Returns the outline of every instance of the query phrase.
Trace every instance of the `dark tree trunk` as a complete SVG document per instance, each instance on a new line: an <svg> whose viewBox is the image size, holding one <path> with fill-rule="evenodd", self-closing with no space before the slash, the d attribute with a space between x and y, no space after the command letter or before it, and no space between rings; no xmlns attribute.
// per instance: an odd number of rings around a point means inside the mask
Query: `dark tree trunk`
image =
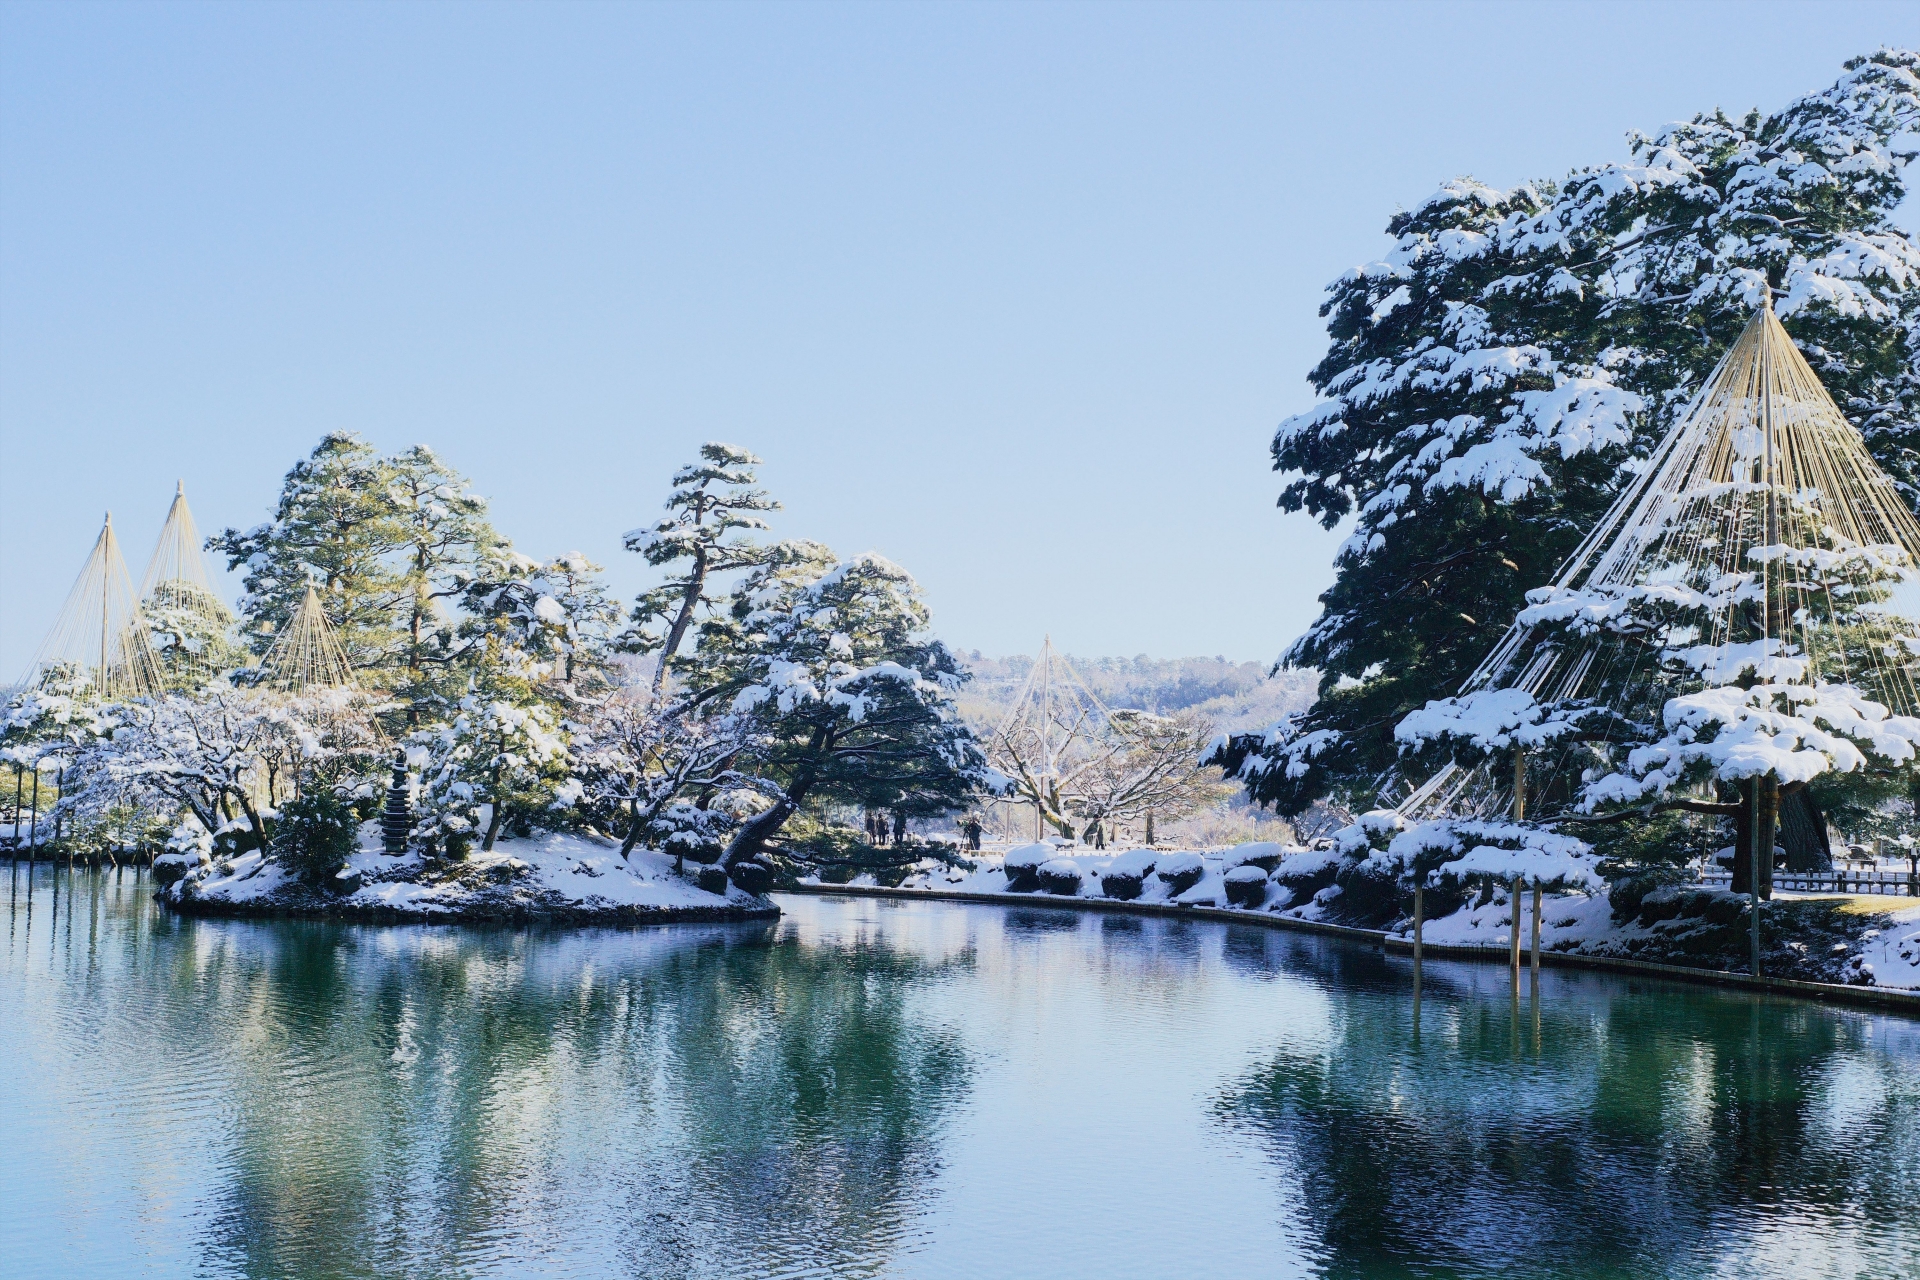
<svg viewBox="0 0 1920 1280"><path fill-rule="evenodd" d="M1770 775L1760 780L1760 823L1755 842L1756 854L1759 858L1760 884L1760 896L1765 899L1771 898L1774 864L1774 852L1780 802L1779 783Z"/></svg>
<svg viewBox="0 0 1920 1280"><path fill-rule="evenodd" d="M1739 783L1739 800L1734 817L1735 837L1730 889L1735 893L1751 893L1752 882L1753 818L1753 780Z"/></svg>
<svg viewBox="0 0 1920 1280"><path fill-rule="evenodd" d="M497 755L492 774L491 803L488 827L482 846L483 852L490 852L494 847L496 839L502 824L503 806L500 796L500 786L502 771L502 766ZM498 750L504 755L504 738Z"/></svg>
<svg viewBox="0 0 1920 1280"><path fill-rule="evenodd" d="M663 687L668 663L684 639L703 591L707 562L704 547L696 550L682 605L663 642L652 684L653 689L657 694Z"/></svg>
<svg viewBox="0 0 1920 1280"><path fill-rule="evenodd" d="M620 850L620 855L623 860L627 859L630 853L637 843L641 834L643 821L638 802L637 798L629 800L630 814L629 827Z"/></svg>
<svg viewBox="0 0 1920 1280"><path fill-rule="evenodd" d="M800 798L790 792L779 799L773 806L752 818L739 829L724 854L720 864L723 870L730 869L738 863L751 860L764 850L767 844L785 823L800 808Z"/></svg>
<svg viewBox="0 0 1920 1280"><path fill-rule="evenodd" d="M756 857L790 817L797 812L817 779L817 769L812 764L801 766L786 790L772 807L751 819L740 828L722 856L720 867L727 871L738 863ZM814 729L809 744L809 754L815 761L823 759L833 749L834 739L829 729L823 727Z"/></svg>

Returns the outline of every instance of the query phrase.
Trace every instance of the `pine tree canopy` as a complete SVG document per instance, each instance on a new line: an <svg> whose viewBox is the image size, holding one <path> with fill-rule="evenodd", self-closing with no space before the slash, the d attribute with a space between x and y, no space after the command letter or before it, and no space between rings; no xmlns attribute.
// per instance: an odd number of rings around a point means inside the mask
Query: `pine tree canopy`
<svg viewBox="0 0 1920 1280"><path fill-rule="evenodd" d="M659 652L653 685L662 687L669 666L701 614L712 614L718 599L713 590L712 577L763 564L768 553L748 535L768 527L755 513L779 509L779 504L755 485L758 458L737 446L711 441L700 447L700 459L675 473L665 507L669 516L653 525L627 532L624 544L655 566L683 565L683 569L637 598L629 630L620 638L623 647L634 653Z"/></svg>
<svg viewBox="0 0 1920 1280"><path fill-rule="evenodd" d="M1771 288L1777 311L1820 379L1911 503L1920 490L1920 249L1892 220L1920 124L1920 54L1884 49L1848 63L1839 82L1771 114L1704 114L1652 136L1629 135L1629 159L1501 192L1464 177L1388 223L1392 252L1333 281L1324 306L1331 348L1309 378L1326 400L1281 425L1273 441L1274 468L1288 475L1279 506L1316 515L1328 528L1353 517L1320 618L1282 657L1280 665L1318 668L1321 696L1303 717L1228 741L1214 759L1247 782L1251 796L1292 815L1328 795L1368 807L1393 775L1396 724L1410 711L1455 692L1524 605L1526 591L1545 582L1641 466Z"/></svg>

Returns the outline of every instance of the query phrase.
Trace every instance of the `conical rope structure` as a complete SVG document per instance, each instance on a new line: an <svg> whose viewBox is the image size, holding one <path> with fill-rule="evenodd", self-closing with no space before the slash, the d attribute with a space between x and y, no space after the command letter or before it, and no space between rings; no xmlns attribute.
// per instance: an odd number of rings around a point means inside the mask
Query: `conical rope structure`
<svg viewBox="0 0 1920 1280"><path fill-rule="evenodd" d="M150 608L156 605L188 610L213 625L224 627L233 623L233 613L215 591L202 554L200 537L184 494L184 482L178 482L175 495L140 587L140 598Z"/></svg>
<svg viewBox="0 0 1920 1280"><path fill-rule="evenodd" d="M318 592L310 582L299 606L262 660L266 686L280 691L298 693L319 689L355 687L352 670L327 618Z"/></svg>
<svg viewBox="0 0 1920 1280"><path fill-rule="evenodd" d="M195 688L220 675L241 657L226 641L235 616L215 590L203 557L200 538L180 481L141 585L140 598L164 676L175 686Z"/></svg>
<svg viewBox="0 0 1920 1280"><path fill-rule="evenodd" d="M1112 713L1052 644L1049 635L1011 707L994 731L988 749L989 762L1013 780L1039 811L1041 798L1054 815L1063 813L1081 772L1124 745L1124 736L1115 726ZM1037 815L1038 824L1043 828L1045 815Z"/></svg>
<svg viewBox="0 0 1920 1280"><path fill-rule="evenodd" d="M1624 765L1621 747L1656 733L1674 696L1715 687L1837 689L1869 701L1866 718L1920 714L1913 667L1920 648L1920 525L1767 305L1762 306L1641 471L1548 586L1528 593L1528 605L1455 697L1431 704L1403 720L1396 735L1411 750L1447 740L1455 757L1398 801L1404 818L1554 815L1640 797L1591 785ZM1784 690L1785 705L1813 696Z"/></svg>
<svg viewBox="0 0 1920 1280"><path fill-rule="evenodd" d="M148 641L146 626L108 513L93 548L22 683L22 687L38 687L82 678L93 695L113 699L157 696L162 687L161 671Z"/></svg>

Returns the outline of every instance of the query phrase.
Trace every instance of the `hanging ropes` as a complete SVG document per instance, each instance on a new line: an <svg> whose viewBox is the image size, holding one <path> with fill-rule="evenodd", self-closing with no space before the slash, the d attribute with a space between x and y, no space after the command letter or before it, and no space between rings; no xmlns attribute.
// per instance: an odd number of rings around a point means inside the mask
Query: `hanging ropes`
<svg viewBox="0 0 1920 1280"><path fill-rule="evenodd" d="M1529 593L1529 604L1463 687L1449 714L1464 716L1474 701L1508 715L1567 714L1594 707L1615 714L1614 724L1655 722L1680 678L1725 685L1745 678L1853 686L1897 715L1920 713L1913 671L1920 645L1920 525L1784 330L1768 302L1762 306L1641 471L1548 586ZM1471 768L1448 764L1401 800L1398 811L1409 817L1511 813L1518 771L1487 761ZM1528 768L1557 801L1569 799L1569 778L1608 758L1608 734L1585 731L1538 752Z"/></svg>
<svg viewBox="0 0 1920 1280"><path fill-rule="evenodd" d="M302 601L262 661L268 687L287 692L303 692L314 689L352 687L355 683L350 666L326 616L318 591L309 583Z"/></svg>
<svg viewBox="0 0 1920 1280"><path fill-rule="evenodd" d="M1048 799L1049 808L1058 813L1078 776L1092 763L1112 754L1125 740L1107 707L1052 644L1049 635L1013 704L992 735L987 756L993 766Z"/></svg>
<svg viewBox="0 0 1920 1280"><path fill-rule="evenodd" d="M99 697L114 699L154 696L161 690L160 669L148 642L146 626L108 513L93 548L21 685L34 688L58 682L81 680Z"/></svg>
<svg viewBox="0 0 1920 1280"><path fill-rule="evenodd" d="M202 555L200 538L184 494L184 482L177 482L176 492L140 588L140 598L150 612L157 607L183 609L222 629L233 622L232 612L214 590Z"/></svg>

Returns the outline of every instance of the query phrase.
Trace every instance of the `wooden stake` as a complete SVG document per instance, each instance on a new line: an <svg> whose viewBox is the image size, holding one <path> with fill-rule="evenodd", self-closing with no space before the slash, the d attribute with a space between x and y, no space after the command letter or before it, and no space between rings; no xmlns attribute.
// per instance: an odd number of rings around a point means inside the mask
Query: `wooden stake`
<svg viewBox="0 0 1920 1280"><path fill-rule="evenodd" d="M1516 874L1512 881L1510 892L1510 915L1511 921L1510 960L1513 977L1517 985L1520 968L1520 922L1522 907L1522 878Z"/></svg>
<svg viewBox="0 0 1920 1280"><path fill-rule="evenodd" d="M1757 978L1761 976L1760 891L1761 882L1759 838L1761 800L1760 795L1761 781L1757 776L1751 783L1750 866L1751 913L1751 954L1750 973ZM1771 858L1771 847L1765 853Z"/></svg>
<svg viewBox="0 0 1920 1280"><path fill-rule="evenodd" d="M1540 966L1540 958L1543 890L1537 881L1533 887L1531 933L1531 968L1536 979Z"/></svg>
<svg viewBox="0 0 1920 1280"><path fill-rule="evenodd" d="M1526 760L1524 751L1516 747L1514 758L1514 769L1512 815L1514 822L1524 821L1526 802Z"/></svg>
<svg viewBox="0 0 1920 1280"><path fill-rule="evenodd" d="M1422 957L1423 902L1424 889L1422 885L1416 885L1414 898L1413 957L1417 973Z"/></svg>
<svg viewBox="0 0 1920 1280"><path fill-rule="evenodd" d="M36 761L33 771L33 778L30 821L30 866L37 861L38 794L39 790L39 774L38 761Z"/></svg>

